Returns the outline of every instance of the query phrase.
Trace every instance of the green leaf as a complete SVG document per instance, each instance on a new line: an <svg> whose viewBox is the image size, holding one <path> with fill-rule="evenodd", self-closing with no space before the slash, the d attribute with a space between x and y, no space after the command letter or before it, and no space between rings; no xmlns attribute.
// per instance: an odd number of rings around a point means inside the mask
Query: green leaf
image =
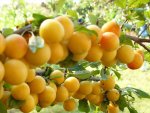
<svg viewBox="0 0 150 113"><path fill-rule="evenodd" d="M107 107L109 103L107 102L109 101L104 101L99 105L100 111L103 111L105 113L107 112Z"/></svg>
<svg viewBox="0 0 150 113"><path fill-rule="evenodd" d="M125 44L133 46L132 40L130 38L126 38L128 37L124 34L121 34L120 38L118 39L120 39L120 43L123 44Z"/></svg>
<svg viewBox="0 0 150 113"><path fill-rule="evenodd" d="M32 36L29 40L28 46L29 44L29 48L33 53L37 53L36 52L39 48L43 48L44 46L44 39L38 36L34 36L32 33Z"/></svg>
<svg viewBox="0 0 150 113"><path fill-rule="evenodd" d="M43 109L39 106L36 106L36 111L39 112Z"/></svg>
<svg viewBox="0 0 150 113"><path fill-rule="evenodd" d="M84 100L79 100L79 106L78 107L79 111L87 113L91 111L90 110L88 103L86 99L82 99Z"/></svg>
<svg viewBox="0 0 150 113"><path fill-rule="evenodd" d="M135 94L140 98L149 98L150 100L150 95L147 93L139 89L134 88L130 87L127 87L122 90L126 91L131 92Z"/></svg>
<svg viewBox="0 0 150 113"><path fill-rule="evenodd" d="M131 113L139 113L134 109L136 108L130 107L132 106L128 106L128 108L130 112Z"/></svg>
<svg viewBox="0 0 150 113"><path fill-rule="evenodd" d="M81 70L83 71L76 71L73 73L71 73L67 76L73 76L77 78L82 80L83 78L83 80L86 79L90 78L91 74L91 72L86 70Z"/></svg>
<svg viewBox="0 0 150 113"><path fill-rule="evenodd" d="M33 29L35 26L38 27L39 27L41 23L45 20L49 18L53 18L51 17L47 17L43 15L37 13L33 13L33 15L32 15L34 19L34 22L33 20L32 25Z"/></svg>
<svg viewBox="0 0 150 113"><path fill-rule="evenodd" d="M150 19L150 8L148 11L147 9L144 13L145 17Z"/></svg>
<svg viewBox="0 0 150 113"><path fill-rule="evenodd" d="M5 105L0 101L0 113L7 113L7 109Z"/></svg>
<svg viewBox="0 0 150 113"><path fill-rule="evenodd" d="M103 80L107 80L108 78L109 72L110 71L104 68L102 68L101 71L101 79Z"/></svg>
<svg viewBox="0 0 150 113"><path fill-rule="evenodd" d="M67 9L67 15L68 15L76 20L78 20L78 16L77 11L69 9L68 11Z"/></svg>
<svg viewBox="0 0 150 113"><path fill-rule="evenodd" d="M134 8L139 7L142 5L146 4L150 1L148 0L137 0L139 1L135 0L128 0L128 5L130 8Z"/></svg>
<svg viewBox="0 0 150 113"><path fill-rule="evenodd" d="M22 100L17 100L15 99L11 96L10 96L7 102L7 105L11 108L20 108L20 106L26 101Z"/></svg>
<svg viewBox="0 0 150 113"><path fill-rule="evenodd" d="M127 2L127 0L115 0L114 3L118 6L122 8L126 8Z"/></svg>
<svg viewBox="0 0 150 113"><path fill-rule="evenodd" d="M150 53L146 51L144 53L144 60L150 62Z"/></svg>
<svg viewBox="0 0 150 113"><path fill-rule="evenodd" d="M98 36L97 32L96 31L87 29L86 27L81 25L77 25L75 28L75 31L83 32L89 35L94 35Z"/></svg>
<svg viewBox="0 0 150 113"><path fill-rule="evenodd" d="M89 62L88 65L89 66L93 68L98 68L100 66L100 62Z"/></svg>
<svg viewBox="0 0 150 113"><path fill-rule="evenodd" d="M91 75L94 76L100 74L100 70L93 70L92 72L91 70Z"/></svg>
<svg viewBox="0 0 150 113"><path fill-rule="evenodd" d="M129 106L128 105L128 102L127 102L125 97L121 95L119 99L116 103L118 104L120 110L123 111L124 111L125 107Z"/></svg>
<svg viewBox="0 0 150 113"><path fill-rule="evenodd" d="M91 24L96 24L98 18L99 17L93 14L91 12L88 16L89 20Z"/></svg>
<svg viewBox="0 0 150 113"><path fill-rule="evenodd" d="M46 67L45 72L44 70L43 76L47 77L51 76L50 75L53 71L54 70L50 67Z"/></svg>
<svg viewBox="0 0 150 113"><path fill-rule="evenodd" d="M56 4L56 10L59 11L60 11L65 3L66 0L58 0Z"/></svg>
<svg viewBox="0 0 150 113"><path fill-rule="evenodd" d="M3 89L11 90L12 86L11 84L5 83L4 83L3 87L5 88Z"/></svg>
<svg viewBox="0 0 150 113"><path fill-rule="evenodd" d="M9 35L13 34L14 30L10 28L3 28L2 30L2 34L6 37Z"/></svg>
<svg viewBox="0 0 150 113"><path fill-rule="evenodd" d="M112 69L112 70L117 77L119 80L121 76L121 73L120 73L116 70Z"/></svg>
<svg viewBox="0 0 150 113"><path fill-rule="evenodd" d="M91 111L95 111L96 109L96 105L95 105L91 103L89 103L89 108L90 106Z"/></svg>

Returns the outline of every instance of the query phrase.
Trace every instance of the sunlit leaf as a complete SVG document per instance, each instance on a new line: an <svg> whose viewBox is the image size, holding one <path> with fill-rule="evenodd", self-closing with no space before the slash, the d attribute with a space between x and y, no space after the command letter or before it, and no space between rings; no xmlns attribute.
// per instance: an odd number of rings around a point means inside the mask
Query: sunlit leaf
<svg viewBox="0 0 150 113"><path fill-rule="evenodd" d="M125 35L126 34L121 34L120 38L120 42L121 44L125 44L133 46L132 40Z"/></svg>
<svg viewBox="0 0 150 113"><path fill-rule="evenodd" d="M125 8L127 3L126 4L127 0L115 0L115 2L114 3L118 6L122 8Z"/></svg>
<svg viewBox="0 0 150 113"><path fill-rule="evenodd" d="M75 27L75 31L83 32L89 35L94 35L98 36L97 32L93 31L95 30L90 30L85 27L86 26L79 25Z"/></svg>
<svg viewBox="0 0 150 113"><path fill-rule="evenodd" d="M78 16L77 11L73 10L69 10L71 9L67 10L67 15L68 15L76 20L78 20Z"/></svg>
<svg viewBox="0 0 150 113"><path fill-rule="evenodd" d="M9 35L13 34L14 30L10 28L3 28L2 30L2 34L6 37Z"/></svg>
<svg viewBox="0 0 150 113"><path fill-rule="evenodd" d="M82 70L84 71L76 71L73 73L69 74L69 76L73 76L77 78L82 80L83 78L83 80L86 79L90 78L91 74L91 72L86 70Z"/></svg>
<svg viewBox="0 0 150 113"><path fill-rule="evenodd" d="M88 15L89 21L90 19L91 24L96 24L98 17L95 15L91 13Z"/></svg>
<svg viewBox="0 0 150 113"><path fill-rule="evenodd" d="M58 0L56 4L56 9L57 11L61 10L61 9L65 3L66 0Z"/></svg>
<svg viewBox="0 0 150 113"><path fill-rule="evenodd" d="M139 97L140 98L150 98L150 95L147 93L139 89L133 88L131 87L127 87L122 90L127 91L133 93Z"/></svg>

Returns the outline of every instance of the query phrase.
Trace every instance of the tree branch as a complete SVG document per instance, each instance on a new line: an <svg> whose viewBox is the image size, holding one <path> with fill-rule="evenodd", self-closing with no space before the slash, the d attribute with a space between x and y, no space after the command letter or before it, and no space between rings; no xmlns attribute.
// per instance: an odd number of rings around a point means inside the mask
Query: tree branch
<svg viewBox="0 0 150 113"><path fill-rule="evenodd" d="M128 38L129 38L135 42L140 45L149 52L150 52L150 48L149 48L144 44L142 43L150 43L150 39L142 39L134 36L128 35L125 36Z"/></svg>

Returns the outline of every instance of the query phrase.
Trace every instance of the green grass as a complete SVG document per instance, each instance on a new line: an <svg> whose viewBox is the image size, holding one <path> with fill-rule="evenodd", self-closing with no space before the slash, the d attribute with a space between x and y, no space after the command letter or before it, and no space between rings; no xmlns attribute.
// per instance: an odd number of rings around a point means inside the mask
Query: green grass
<svg viewBox="0 0 150 113"><path fill-rule="evenodd" d="M117 85L118 83L120 87L124 87L129 86L140 89L150 94L150 71L145 71L145 72L138 70L139 71L135 70L136 71L132 70L126 70L121 72L122 74L121 80L117 81ZM140 99L136 98L135 104L134 102L133 105L138 112L139 113L150 113L150 98L149 100L147 99ZM64 111L64 110L62 106L63 105L55 105L55 106L42 109L39 113L84 113L82 112L77 111L77 109L73 112L68 112ZM125 111L120 113L129 113L129 112L126 108ZM18 111L19 112L15 111L15 112L11 111L10 113L21 113ZM31 112L34 113L38 113L35 111ZM93 113L92 111L91 113ZM100 111L99 113L101 113Z"/></svg>

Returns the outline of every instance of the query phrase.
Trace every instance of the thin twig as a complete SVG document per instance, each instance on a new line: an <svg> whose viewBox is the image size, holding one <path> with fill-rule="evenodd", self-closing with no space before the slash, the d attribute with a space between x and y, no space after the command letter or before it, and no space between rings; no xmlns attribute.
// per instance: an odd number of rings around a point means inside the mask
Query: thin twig
<svg viewBox="0 0 150 113"><path fill-rule="evenodd" d="M128 20L129 19L126 19L121 26L121 30L122 29L124 25Z"/></svg>

